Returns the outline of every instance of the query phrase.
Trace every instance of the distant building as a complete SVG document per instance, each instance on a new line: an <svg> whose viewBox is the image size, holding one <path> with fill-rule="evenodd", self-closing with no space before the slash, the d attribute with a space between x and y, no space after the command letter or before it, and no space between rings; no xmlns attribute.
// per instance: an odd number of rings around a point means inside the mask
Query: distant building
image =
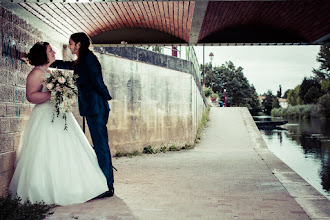
<svg viewBox="0 0 330 220"><path fill-rule="evenodd" d="M279 104L282 108L287 108L288 106L288 104L287 99L283 98L278 98Z"/></svg>

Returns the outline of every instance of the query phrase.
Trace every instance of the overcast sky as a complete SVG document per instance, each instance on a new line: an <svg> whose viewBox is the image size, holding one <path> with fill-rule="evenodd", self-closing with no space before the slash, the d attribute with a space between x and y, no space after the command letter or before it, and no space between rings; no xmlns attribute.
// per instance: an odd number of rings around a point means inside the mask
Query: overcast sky
<svg viewBox="0 0 330 220"><path fill-rule="evenodd" d="M262 94L270 89L275 96L280 84L282 87L282 96L287 89L292 89L301 83L304 77L313 75L311 70L320 66L316 59L320 46L205 46L205 63L210 62L209 55L211 51L214 54L213 65L219 66L229 60L233 62L236 67L240 66L243 67L244 76L248 79L249 83L254 85L258 94ZM196 46L195 48L196 54L200 64L203 63L203 46Z"/></svg>

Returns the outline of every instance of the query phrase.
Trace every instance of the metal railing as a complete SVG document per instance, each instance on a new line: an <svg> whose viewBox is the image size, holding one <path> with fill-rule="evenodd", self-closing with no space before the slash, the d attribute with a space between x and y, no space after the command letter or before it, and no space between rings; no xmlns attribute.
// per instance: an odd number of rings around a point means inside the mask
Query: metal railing
<svg viewBox="0 0 330 220"><path fill-rule="evenodd" d="M194 49L193 46L187 46L186 49L186 60L190 61L192 62L195 69L197 75L197 79L198 79L200 83L201 80L200 69L199 63Z"/></svg>

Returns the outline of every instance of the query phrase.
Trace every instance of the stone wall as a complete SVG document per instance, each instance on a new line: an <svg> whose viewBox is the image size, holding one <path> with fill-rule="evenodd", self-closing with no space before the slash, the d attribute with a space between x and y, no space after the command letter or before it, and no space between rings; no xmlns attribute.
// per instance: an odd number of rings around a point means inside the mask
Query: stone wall
<svg viewBox="0 0 330 220"><path fill-rule="evenodd" d="M0 6L0 35L1 39L0 50L1 51L0 58L0 196L5 193L14 170L15 152L19 143L20 135L29 116L33 107L26 99L25 92L25 87L27 74L31 71L32 67L21 61L21 59L28 51L36 41L51 39L39 31L5 9ZM59 58L61 58L61 45L55 43L51 40L48 40L56 51Z"/></svg>

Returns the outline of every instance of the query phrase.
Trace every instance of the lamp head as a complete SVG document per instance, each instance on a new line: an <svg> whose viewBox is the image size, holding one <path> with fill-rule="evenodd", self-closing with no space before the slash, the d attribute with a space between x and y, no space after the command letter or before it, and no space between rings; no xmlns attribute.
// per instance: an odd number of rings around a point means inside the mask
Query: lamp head
<svg viewBox="0 0 330 220"><path fill-rule="evenodd" d="M211 61L212 62L214 55L212 52L209 54L209 57Z"/></svg>

